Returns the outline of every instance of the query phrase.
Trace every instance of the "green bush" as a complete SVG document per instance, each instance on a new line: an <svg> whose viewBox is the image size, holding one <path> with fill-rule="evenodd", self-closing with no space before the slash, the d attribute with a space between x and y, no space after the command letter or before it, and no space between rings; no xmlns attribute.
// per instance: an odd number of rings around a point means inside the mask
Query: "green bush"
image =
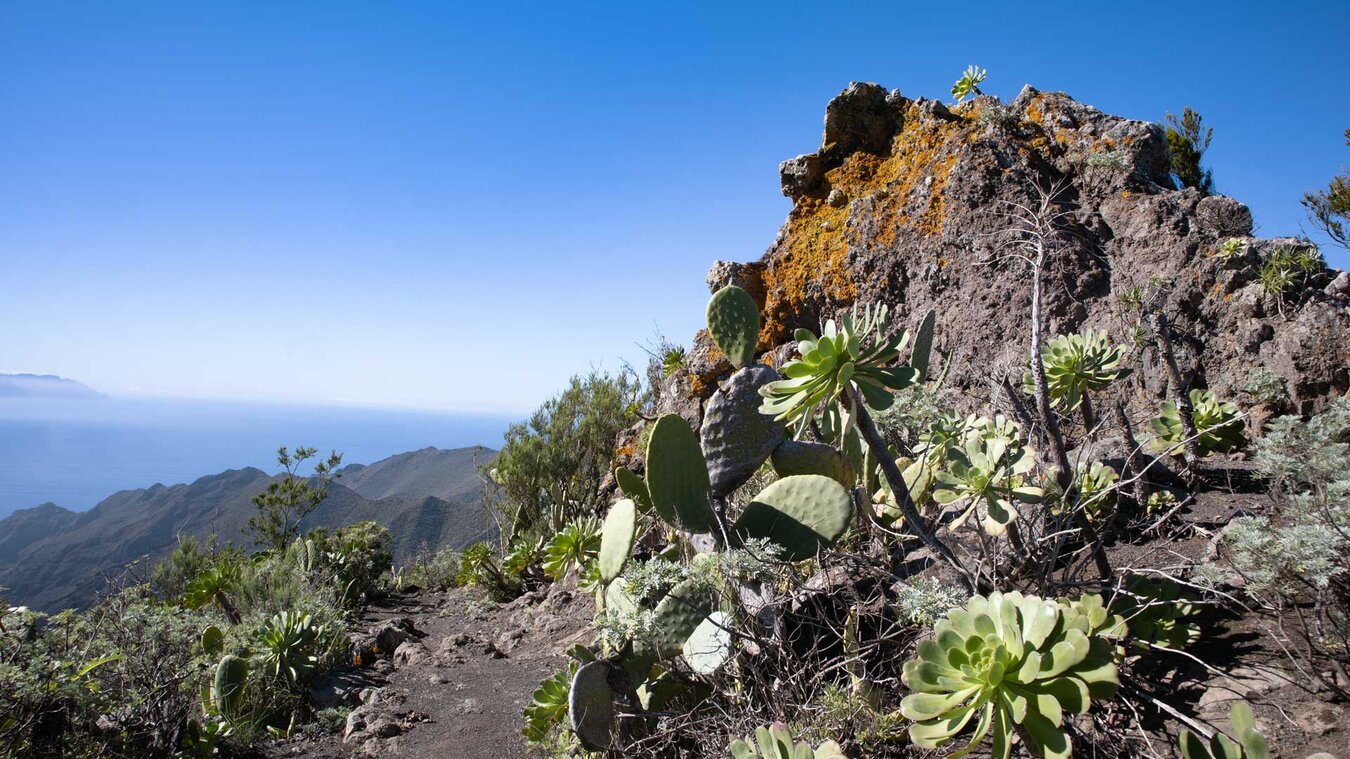
<svg viewBox="0 0 1350 759"><path fill-rule="evenodd" d="M1166 114L1165 138L1170 150L1172 174L1181 187L1197 188L1204 195L1212 194L1214 188L1212 172L1201 166L1202 156L1209 146L1213 135L1213 128L1204 128L1200 114L1187 106L1180 117L1170 113Z"/></svg>
<svg viewBox="0 0 1350 759"><path fill-rule="evenodd" d="M572 378L568 387L538 408L528 421L512 425L506 433L504 445L494 462L485 468L495 486L484 493L490 507L498 512L509 543L517 538L551 537L573 518L599 513L602 503L599 485L608 476L618 434L637 420L637 414L648 400L638 376L626 371L613 376L598 373Z"/></svg>
<svg viewBox="0 0 1350 759"><path fill-rule="evenodd" d="M459 552L449 548L444 548L434 553L420 556L406 569L405 577L408 583L433 592L442 592L457 586L461 565Z"/></svg>

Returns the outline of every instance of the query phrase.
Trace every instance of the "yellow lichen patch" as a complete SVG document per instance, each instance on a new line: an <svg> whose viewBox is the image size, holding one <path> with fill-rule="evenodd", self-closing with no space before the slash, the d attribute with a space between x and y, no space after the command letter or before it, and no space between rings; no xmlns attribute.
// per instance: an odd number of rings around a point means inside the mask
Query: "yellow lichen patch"
<svg viewBox="0 0 1350 759"><path fill-rule="evenodd" d="M927 236L940 234L945 222L945 187L961 155L962 147L976 137L971 117L953 120L925 116L916 103L906 105L902 130L894 139L889 157L860 152L850 155L841 165L825 173L829 189L842 191L848 201L869 199L875 234L864 242L882 247L894 244L897 231L906 228ZM856 297L856 287L845 265L850 233L848 202L837 208L821 197L801 197L789 216L784 246L768 261L764 274L764 327L759 338L761 351L785 340L801 305L811 299L842 304Z"/></svg>

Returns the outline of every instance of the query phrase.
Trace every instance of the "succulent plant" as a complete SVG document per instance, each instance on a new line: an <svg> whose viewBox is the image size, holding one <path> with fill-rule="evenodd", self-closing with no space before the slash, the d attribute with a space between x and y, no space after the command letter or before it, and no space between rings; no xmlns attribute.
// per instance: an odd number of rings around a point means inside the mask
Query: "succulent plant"
<svg viewBox="0 0 1350 759"><path fill-rule="evenodd" d="M711 297L707 309L707 320L709 332L714 342L737 370L754 364L760 324L759 310L752 297L740 287L729 285L720 289Z"/></svg>
<svg viewBox="0 0 1350 759"><path fill-rule="evenodd" d="M1001 535L1018 514L1012 502L1037 503L1043 498L1043 489L1026 485L1024 476L1034 468L1034 452L1021 441L1020 427L1000 416L993 420L977 419L965 434L961 445L952 447L949 452L947 468L936 474L933 497L936 502L945 506L955 505L963 510L950 525L950 529L956 530L973 515L980 511L984 531L990 535Z"/></svg>
<svg viewBox="0 0 1350 759"><path fill-rule="evenodd" d="M892 392L913 384L920 372L912 366L891 367L908 341L910 335L904 330L888 336L888 309L885 305L869 306L860 311L856 308L836 325L834 320L827 321L819 337L804 328L795 332L800 358L789 362L781 368L785 379L767 384L759 392L765 397L760 411L795 425L799 437L821 406L835 403L845 389L856 386L869 407L879 410L887 408L893 403ZM920 362L926 366L926 356Z"/></svg>
<svg viewBox="0 0 1350 759"><path fill-rule="evenodd" d="M776 371L764 365L752 365L739 369L712 395L705 405L700 435L701 447L708 469L712 498L723 498L748 481L760 468L786 436L786 426L781 420L759 413L760 388L781 378Z"/></svg>
<svg viewBox="0 0 1350 759"><path fill-rule="evenodd" d="M813 749L808 742L796 742L785 723L777 722L770 725L757 728L754 735L732 741L729 748L733 759L846 759L839 745L833 741L826 741Z"/></svg>
<svg viewBox="0 0 1350 759"><path fill-rule="evenodd" d="M568 694L568 710L574 732L584 747L593 751L601 751L615 747L622 739L619 715L621 709L631 710L636 704L636 695L626 686L627 678L622 669L606 661L596 660L582 665L572 678Z"/></svg>
<svg viewBox="0 0 1350 759"><path fill-rule="evenodd" d="M972 95L982 94L978 85L984 81L987 75L987 71L971 64L953 86L951 92L958 103Z"/></svg>
<svg viewBox="0 0 1350 759"><path fill-rule="evenodd" d="M208 625L202 632L198 639L203 653L209 656L215 656L220 654L223 649L224 634L220 628L215 625Z"/></svg>
<svg viewBox="0 0 1350 759"><path fill-rule="evenodd" d="M1270 753L1266 740L1256 729L1250 706L1244 701L1235 701L1230 709L1230 719L1233 733L1232 737L1216 731L1208 743L1187 729L1182 729L1179 735L1179 747L1184 759L1268 759Z"/></svg>
<svg viewBox="0 0 1350 759"><path fill-rule="evenodd" d="M601 546L600 525L594 517L584 517L573 521L557 533L545 548L543 564L544 571L554 580L558 580L574 570L579 573L591 562L595 559Z"/></svg>
<svg viewBox="0 0 1350 759"><path fill-rule="evenodd" d="M1090 520L1097 522L1110 515L1114 510L1116 500L1115 487L1119 480L1119 476L1115 469L1101 462L1095 462L1090 465L1080 464L1076 480L1077 490L1079 494L1079 502Z"/></svg>
<svg viewBox="0 0 1350 759"><path fill-rule="evenodd" d="M643 479L625 467L616 467L614 472L616 481L621 491L630 499L644 512L650 512L653 508L647 485Z"/></svg>
<svg viewBox="0 0 1350 759"><path fill-rule="evenodd" d="M918 644L918 657L904 663L903 680L914 692L901 701L901 714L915 722L908 731L916 747L935 748L948 743L974 721L973 733L958 757L992 735L992 757L1005 759L1010 755L1016 725L1046 759L1071 756L1071 743L1063 728L1063 713L1085 714L1092 700L1111 697L1118 684L1110 640L1093 632L1089 615L1039 597L997 593L972 597L964 608L953 609L934 627L935 636Z"/></svg>
<svg viewBox="0 0 1350 759"><path fill-rule="evenodd" d="M324 626L315 624L311 615L288 611L284 611L273 617L258 630L255 637L261 650L259 657L264 667L273 678L280 679L292 688L303 685L318 668L320 647L326 630Z"/></svg>
<svg viewBox="0 0 1350 759"><path fill-rule="evenodd" d="M541 682L532 695L530 701L523 709L525 724L522 733L530 743L541 743L545 741L554 726L561 723L567 718L569 690L571 681L577 666L570 662L567 667Z"/></svg>
<svg viewBox="0 0 1350 759"><path fill-rule="evenodd" d="M211 700L218 712L228 720L236 720L241 712L244 695L244 691L250 667L247 659L233 655L227 655L220 660L215 670L210 691Z"/></svg>
<svg viewBox="0 0 1350 759"><path fill-rule="evenodd" d="M1243 431L1246 425L1240 417L1238 408L1233 403L1220 401L1213 391L1195 389L1189 395L1193 411L1192 418L1197 434L1197 448L1202 456L1217 453L1231 452L1242 447L1246 443ZM1153 450L1171 455L1179 455L1183 452L1185 435L1176 403L1168 400L1163 405L1159 416L1151 420L1150 425L1155 437L1150 446Z"/></svg>
<svg viewBox="0 0 1350 759"><path fill-rule="evenodd" d="M1099 391L1115 380L1127 375L1129 370L1120 367L1122 352L1120 348L1111 344L1105 331L1095 332L1090 329L1085 332L1057 336L1045 343L1041 352L1041 359L1045 371L1051 405L1069 412L1080 406L1085 391ZM1032 374L1029 370L1024 374L1023 389L1028 394L1034 394L1035 388Z"/></svg>
<svg viewBox="0 0 1350 759"><path fill-rule="evenodd" d="M598 560L601 581L609 583L621 575L631 552L637 534L637 507L632 499L624 499L611 506L602 528Z"/></svg>
<svg viewBox="0 0 1350 759"><path fill-rule="evenodd" d="M1195 619L1198 608L1179 583L1164 576L1130 574L1113 603L1128 623L1131 635L1134 640L1160 644L1169 648L1182 649L1199 639L1200 631Z"/></svg>
<svg viewBox="0 0 1350 759"><path fill-rule="evenodd" d="M845 454L833 446L822 443L810 441L785 440L772 452L771 462L775 473L781 477L804 474L816 474L830 477L846 487L851 487L855 480L855 472L853 464Z"/></svg>
<svg viewBox="0 0 1350 759"><path fill-rule="evenodd" d="M833 479L819 475L808 474L785 477L771 484L757 495L744 509L730 530L735 539L742 542L755 538L766 539L783 549L782 560L799 561L815 557L820 549L832 545L840 539L850 526L855 509L847 490Z"/></svg>
<svg viewBox="0 0 1350 759"><path fill-rule="evenodd" d="M721 611L713 611L691 632L682 645L681 657L695 674L710 675L717 671L730 657L733 651L732 622L728 615Z"/></svg>
<svg viewBox="0 0 1350 759"><path fill-rule="evenodd" d="M711 533L716 526L716 518L711 506L711 484L707 467L698 439L686 421L677 414L669 414L659 418L652 427L647 452L647 486L654 509L664 521L696 533Z"/></svg>

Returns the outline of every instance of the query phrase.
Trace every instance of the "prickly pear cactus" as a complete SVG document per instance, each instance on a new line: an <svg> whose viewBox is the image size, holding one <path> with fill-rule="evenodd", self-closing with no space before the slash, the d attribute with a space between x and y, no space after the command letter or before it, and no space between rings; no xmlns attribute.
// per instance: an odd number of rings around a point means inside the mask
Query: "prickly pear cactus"
<svg viewBox="0 0 1350 759"><path fill-rule="evenodd" d="M710 502L710 484L709 475L698 439L686 421L677 414L668 414L657 420L653 427L647 452L647 485L655 511L669 523L678 525L691 532L708 533L714 531L715 517Z"/></svg>
<svg viewBox="0 0 1350 759"><path fill-rule="evenodd" d="M667 659L681 654L687 641L712 612L714 607L713 600L707 586L693 580L684 580L675 586L656 607L651 632L638 642L637 649L654 654L660 659Z"/></svg>
<svg viewBox="0 0 1350 759"><path fill-rule="evenodd" d="M776 371L765 365L753 365L738 370L706 403L701 434L701 448L709 471L711 490L714 498L725 497L749 480L786 436L786 424L758 411L763 398L758 394L761 387L781 378Z"/></svg>
<svg viewBox="0 0 1350 759"><path fill-rule="evenodd" d="M623 493L629 498L645 513L653 510L649 491L645 482L637 475L625 467L617 467L614 472L617 484Z"/></svg>
<svg viewBox="0 0 1350 759"><path fill-rule="evenodd" d="M585 748L592 751L603 751L615 746L618 738L618 724L615 706L616 694L609 681L615 676L616 667L605 661L593 661L580 667L574 677L569 691L568 706L574 732Z"/></svg>
<svg viewBox="0 0 1350 759"><path fill-rule="evenodd" d="M223 649L223 645L224 635L220 628L215 625L208 625L202 632L200 636L200 644L203 652L210 656L215 656L220 654Z"/></svg>
<svg viewBox="0 0 1350 759"><path fill-rule="evenodd" d="M714 611L700 623L685 641L682 647L682 657L694 673L708 675L715 673L731 657L733 641L731 631L732 620L723 611Z"/></svg>
<svg viewBox="0 0 1350 759"><path fill-rule="evenodd" d="M847 490L836 481L821 475L808 474L786 477L771 484L748 504L731 529L735 539L764 538L784 549L783 560L800 561L816 556L820 549L834 544L847 530L853 518L854 506Z"/></svg>
<svg viewBox="0 0 1350 759"><path fill-rule="evenodd" d="M601 543L597 559L601 577L604 582L611 582L621 574L631 552L636 535L637 519L637 507L632 499L624 499L612 505L602 528Z"/></svg>
<svg viewBox="0 0 1350 759"><path fill-rule="evenodd" d="M244 696L244 686L250 669L247 659L232 655L225 655L217 665L211 690L211 698L219 712L228 720L234 720L240 711Z"/></svg>
<svg viewBox="0 0 1350 759"><path fill-rule="evenodd" d="M855 478L853 466L848 457L833 446L819 442L790 440L785 441L773 451L771 460L774 471L781 477L808 474L814 474L829 477L846 487L851 487Z"/></svg>
<svg viewBox="0 0 1350 759"><path fill-rule="evenodd" d="M713 295L708 304L707 319L709 332L718 347L738 370L754 363L760 325L759 311L752 297L744 290L733 285L727 285Z"/></svg>

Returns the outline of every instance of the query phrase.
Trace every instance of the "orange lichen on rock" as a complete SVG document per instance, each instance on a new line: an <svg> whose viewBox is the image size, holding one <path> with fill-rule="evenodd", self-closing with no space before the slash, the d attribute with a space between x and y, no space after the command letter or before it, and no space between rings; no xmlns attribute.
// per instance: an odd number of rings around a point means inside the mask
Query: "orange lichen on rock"
<svg viewBox="0 0 1350 759"><path fill-rule="evenodd" d="M889 246L894 243L897 231L907 228L925 236L940 235L945 221L945 187L961 155L961 150L974 136L973 120L960 118L946 119L923 113L917 103L906 104L902 129L893 139L890 155L882 156L860 151L849 155L841 165L824 174L829 188L842 192L847 200L867 199L872 203L870 214L880 221L869 239L852 241L857 245ZM763 273L765 322L760 337L760 350L765 350L787 339L802 304L814 299L822 303L848 303L858 291L846 264L851 235L848 204L831 205L825 196L799 196L788 220L784 244L768 259Z"/></svg>

